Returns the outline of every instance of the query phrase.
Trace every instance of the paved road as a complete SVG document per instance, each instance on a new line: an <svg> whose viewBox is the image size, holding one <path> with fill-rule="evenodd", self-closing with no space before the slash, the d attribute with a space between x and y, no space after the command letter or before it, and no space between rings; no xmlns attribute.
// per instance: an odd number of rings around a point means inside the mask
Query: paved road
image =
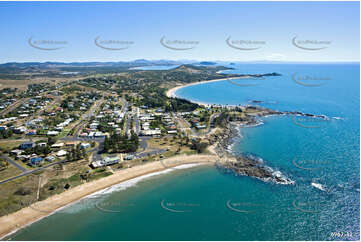
<svg viewBox="0 0 361 242"><path fill-rule="evenodd" d="M208 134L211 132L212 128L212 126L214 119L220 115L219 113L214 113L216 114L212 114L210 117L208 125L208 131L205 133Z"/></svg>
<svg viewBox="0 0 361 242"><path fill-rule="evenodd" d="M5 155L4 155L0 157L4 159L5 159L5 160L13 165L17 168L21 170L22 172L26 172L27 170L27 169L20 165L16 162L14 161L9 157Z"/></svg>
<svg viewBox="0 0 361 242"><path fill-rule="evenodd" d="M16 101L8 106L6 109L1 112L0 113L2 115L4 115L8 113L13 110L19 106L23 104L29 100L29 98L23 98L21 99Z"/></svg>
<svg viewBox="0 0 361 242"><path fill-rule="evenodd" d="M129 134L129 128L131 125L131 121L132 117L131 119L130 115L128 115L126 122L125 134Z"/></svg>
<svg viewBox="0 0 361 242"><path fill-rule="evenodd" d="M193 129L191 125L187 120L182 117L178 116L180 117L177 117L178 120L182 120L180 121L179 121L180 126L182 122L181 121L182 121L187 124L188 127L183 127L185 130L188 129L191 131L191 136L198 136L198 133Z"/></svg>
<svg viewBox="0 0 361 242"><path fill-rule="evenodd" d="M151 139L151 137L145 136L141 136L139 137L141 141L140 142L140 147L141 147L143 151L145 151L147 147L147 140Z"/></svg>
<svg viewBox="0 0 361 242"><path fill-rule="evenodd" d="M2 181L0 181L0 184L2 184L16 179L33 173L37 172L52 166L62 163L66 163L65 160L60 160L62 161L55 162L33 170L28 170L25 172L24 172L21 174L14 177L12 177Z"/></svg>
<svg viewBox="0 0 361 242"><path fill-rule="evenodd" d="M134 118L134 120L136 127L136 134L139 135L140 131L140 124L139 119L136 115Z"/></svg>

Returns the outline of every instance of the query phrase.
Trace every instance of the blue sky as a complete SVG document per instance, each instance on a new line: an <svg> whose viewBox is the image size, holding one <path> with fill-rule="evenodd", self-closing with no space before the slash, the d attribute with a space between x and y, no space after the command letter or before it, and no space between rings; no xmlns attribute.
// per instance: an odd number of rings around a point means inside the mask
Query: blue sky
<svg viewBox="0 0 361 242"><path fill-rule="evenodd" d="M359 2L85 2L0 2L0 62L53 61L69 62L76 61L124 61L138 59L174 59L241 61L268 60L295 61L359 61L360 53L360 9ZM189 50L176 50L164 47L160 42L162 37L166 40L193 41L193 44L170 44L166 46L181 47L195 47ZM97 36L104 47L129 47L123 50L109 50L96 46L94 41ZM327 47L321 50L308 50L297 47L291 43L294 37L301 45L313 48ZM225 41L228 37L235 47L257 47L257 50L241 50L228 46ZM63 47L56 50L42 50L29 45L29 39L37 47ZM258 41L251 46L231 41ZM306 41L321 41L321 43L307 45ZM119 42L109 45L110 40Z"/></svg>

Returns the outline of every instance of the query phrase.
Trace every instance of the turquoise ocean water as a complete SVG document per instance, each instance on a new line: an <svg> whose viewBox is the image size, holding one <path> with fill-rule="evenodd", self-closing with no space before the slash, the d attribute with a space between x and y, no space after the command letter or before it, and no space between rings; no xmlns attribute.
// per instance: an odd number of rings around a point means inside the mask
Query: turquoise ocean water
<svg viewBox="0 0 361 242"><path fill-rule="evenodd" d="M263 124L258 126L240 128L240 136L235 139L232 148L235 153L251 154L263 160L266 165L295 181L295 185L282 185L263 181L248 177L238 177L218 170L212 166L199 166L171 171L139 181L131 181L85 199L27 227L10 236L11 240L359 240L360 218L360 129L359 111L360 95L359 64L264 64L250 64L246 65L231 65L235 70L225 72L249 74L276 72L283 76L270 77L260 80L246 79L223 81L191 86L178 90L176 95L189 99L208 103L227 104L251 104L251 100L263 101L256 104L283 111L300 111L310 113L327 115L330 119L324 120L302 117L274 116L262 118Z"/></svg>

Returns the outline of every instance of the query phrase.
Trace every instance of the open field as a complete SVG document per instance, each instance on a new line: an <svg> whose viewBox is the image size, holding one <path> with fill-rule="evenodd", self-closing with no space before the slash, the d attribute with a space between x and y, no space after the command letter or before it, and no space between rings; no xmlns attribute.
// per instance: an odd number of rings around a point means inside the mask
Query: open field
<svg viewBox="0 0 361 242"><path fill-rule="evenodd" d="M10 163L9 163L7 168L5 169L0 170L0 181L4 180L11 177L15 176L21 173L21 171L13 165Z"/></svg>
<svg viewBox="0 0 361 242"><path fill-rule="evenodd" d="M29 79L18 80L14 79L0 79L0 89L7 88L16 88L22 91L26 90L28 85L30 84L43 83L51 83L56 84L61 82L65 82L77 80L79 78L73 78L75 77L69 78L30 78L29 76Z"/></svg>

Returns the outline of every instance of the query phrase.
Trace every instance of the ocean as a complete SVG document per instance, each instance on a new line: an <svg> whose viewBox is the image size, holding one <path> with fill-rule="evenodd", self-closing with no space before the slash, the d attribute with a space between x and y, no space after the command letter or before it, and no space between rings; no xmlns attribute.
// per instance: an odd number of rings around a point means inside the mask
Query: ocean
<svg viewBox="0 0 361 242"><path fill-rule="evenodd" d="M251 155L260 160L274 171L279 172L293 180L295 185L284 185L267 182L250 177L238 176L219 170L213 166L199 166L170 170L157 175L120 184L65 208L11 235L8 239L15 240L360 240L360 234L360 85L360 64L237 64L228 66L235 68L224 72L229 73L256 74L276 72L282 75L256 79L227 80L190 86L178 90L175 95L188 99L211 104L246 105L257 105L282 111L301 111L307 113L327 115L328 119L319 119L296 116L271 116L261 118L263 124L252 127L239 127L239 135L235 138L231 148L234 153Z"/></svg>

